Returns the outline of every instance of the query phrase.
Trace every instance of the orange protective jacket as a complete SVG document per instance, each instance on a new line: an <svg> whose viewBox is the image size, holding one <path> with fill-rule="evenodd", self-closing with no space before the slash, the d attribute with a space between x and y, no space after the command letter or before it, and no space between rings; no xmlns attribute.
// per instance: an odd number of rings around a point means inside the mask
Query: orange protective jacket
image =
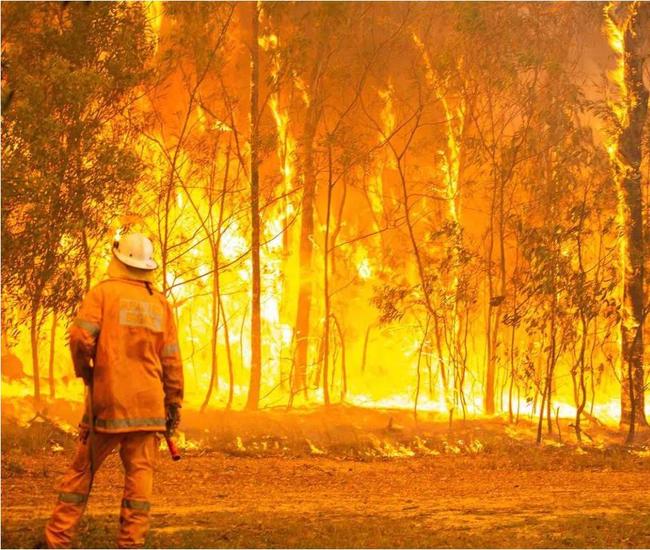
<svg viewBox="0 0 650 550"><path fill-rule="evenodd" d="M96 432L121 433L137 431L165 431L166 418L165 409L167 405L181 405L183 397L183 373L177 338L177 332L172 310L164 295L152 288L147 272L130 268L113 258L108 273L109 277L90 290L83 301L70 332L70 345L76 375L81 377L86 369L93 368L93 408ZM88 423L85 417L82 425Z"/></svg>

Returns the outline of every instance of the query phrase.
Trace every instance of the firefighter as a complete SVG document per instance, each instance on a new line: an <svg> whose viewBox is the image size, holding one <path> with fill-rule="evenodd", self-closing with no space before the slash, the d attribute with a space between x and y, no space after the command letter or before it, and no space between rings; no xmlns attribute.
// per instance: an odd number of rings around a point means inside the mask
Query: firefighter
<svg viewBox="0 0 650 550"><path fill-rule="evenodd" d="M62 482L57 504L45 530L45 542L49 548L70 547L75 528L80 520L90 493L94 474L110 452L118 447L125 474L124 491L121 505L118 544L120 548L142 547L148 530L154 456L157 451L157 433L175 429L180 421L180 409L183 396L183 373L172 309L163 295L152 287L153 272L158 267L152 256L153 246L150 240L141 234L126 234L113 244L113 254L106 279L90 290L83 301L70 332L70 346L76 375L84 380L87 390L87 413L82 420L76 455Z"/></svg>

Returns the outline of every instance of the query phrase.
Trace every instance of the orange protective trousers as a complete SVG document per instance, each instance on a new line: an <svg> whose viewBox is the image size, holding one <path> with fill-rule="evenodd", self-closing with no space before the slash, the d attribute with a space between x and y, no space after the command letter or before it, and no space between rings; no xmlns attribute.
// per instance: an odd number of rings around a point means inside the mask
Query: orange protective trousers
<svg viewBox="0 0 650 550"><path fill-rule="evenodd" d="M120 529L117 543L119 548L135 548L143 546L149 526L149 514L152 489L154 456L157 451L157 438L153 432L135 432L112 434L95 432L94 434L80 438L75 457L71 467L62 480L57 504L45 530L45 540L49 548L69 548L76 528L84 512L91 485L91 451L93 469L95 473L106 457L119 445L119 451L125 474L124 491L120 514Z"/></svg>

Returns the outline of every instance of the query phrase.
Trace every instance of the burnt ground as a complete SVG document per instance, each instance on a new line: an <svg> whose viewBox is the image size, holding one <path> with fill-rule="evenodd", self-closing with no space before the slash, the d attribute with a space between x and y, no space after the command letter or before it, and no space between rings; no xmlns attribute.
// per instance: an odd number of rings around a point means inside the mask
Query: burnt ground
<svg viewBox="0 0 650 550"><path fill-rule="evenodd" d="M157 462L149 547L650 547L650 456L647 433L635 449L619 446L620 435L592 425L589 445L578 446L570 439L568 426L561 444L556 434L537 447L532 439L532 425L509 426L501 419L469 422L451 428L444 422L423 423L414 428L398 413L374 413L362 422L356 420L361 413L347 411L339 415L300 417L300 431L294 418L274 416L275 432L262 421L275 413L254 417L221 416L221 429L193 432L198 448L186 449L184 459L175 464L161 451ZM7 423L3 417L2 494L2 547L33 547L56 499L55 483L71 458L73 438L45 420L20 426ZM111 547L116 539L122 472L117 454L111 455L97 476L93 494L76 543L79 548Z"/></svg>

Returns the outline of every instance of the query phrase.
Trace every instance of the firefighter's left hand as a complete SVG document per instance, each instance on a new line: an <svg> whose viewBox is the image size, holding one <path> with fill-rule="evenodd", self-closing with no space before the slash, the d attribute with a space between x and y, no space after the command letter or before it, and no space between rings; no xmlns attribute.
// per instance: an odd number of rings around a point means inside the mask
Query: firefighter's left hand
<svg viewBox="0 0 650 550"><path fill-rule="evenodd" d="M79 440L84 445L88 442L90 431L88 427L81 427L79 431L79 436L78 434Z"/></svg>
<svg viewBox="0 0 650 550"><path fill-rule="evenodd" d="M166 410L166 427L169 432L174 432L180 423L181 418L180 409L180 405L167 405Z"/></svg>
<svg viewBox="0 0 650 550"><path fill-rule="evenodd" d="M91 367L84 367L80 370L76 372L77 376L83 380L84 385L89 386L90 386L91 381L93 376L93 372Z"/></svg>

